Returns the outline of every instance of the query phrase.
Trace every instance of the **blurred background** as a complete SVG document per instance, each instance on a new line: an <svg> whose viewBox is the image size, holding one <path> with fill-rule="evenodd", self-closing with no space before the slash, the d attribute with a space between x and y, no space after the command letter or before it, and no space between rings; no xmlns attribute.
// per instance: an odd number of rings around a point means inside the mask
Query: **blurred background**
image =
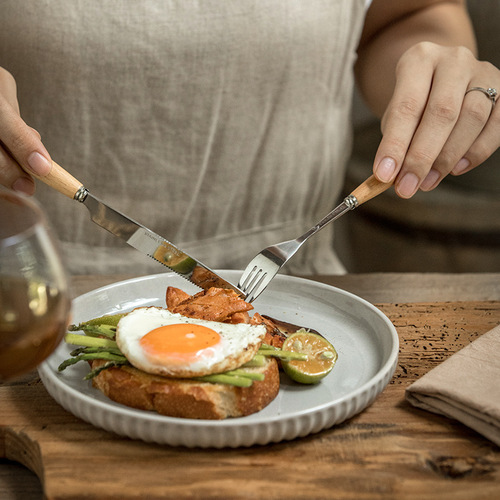
<svg viewBox="0 0 500 500"><path fill-rule="evenodd" d="M469 173L459 177L447 176L437 189L428 193L419 192L410 200L400 200L392 189L368 202L336 222L335 247L349 272L491 272L500 271L500 149L486 163ZM353 106L355 130L352 156L347 172L345 194L349 193L372 173L372 162L381 136L378 122L364 105L360 96L355 94ZM500 0L469 0L468 5L477 35L480 59L490 61L500 68ZM486 88L493 82L483 82Z"/></svg>

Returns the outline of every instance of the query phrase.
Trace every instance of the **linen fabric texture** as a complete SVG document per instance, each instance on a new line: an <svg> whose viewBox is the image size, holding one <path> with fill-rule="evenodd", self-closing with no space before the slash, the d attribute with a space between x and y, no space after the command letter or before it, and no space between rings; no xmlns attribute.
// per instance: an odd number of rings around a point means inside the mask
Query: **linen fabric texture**
<svg viewBox="0 0 500 500"><path fill-rule="evenodd" d="M351 143L350 112L355 56L366 8L365 0L240 0L236 2L174 0L130 2L125 0L3 0L0 9L0 65L10 71L17 81L21 115L28 124L39 131L51 157L85 185L96 197L171 241L213 269L242 269L264 246L299 236L338 204ZM166 269L90 222L86 208L38 182L36 198L42 203L60 242L70 274L156 273ZM309 241L286 267L285 271L302 274L345 272L332 247L333 224Z"/></svg>

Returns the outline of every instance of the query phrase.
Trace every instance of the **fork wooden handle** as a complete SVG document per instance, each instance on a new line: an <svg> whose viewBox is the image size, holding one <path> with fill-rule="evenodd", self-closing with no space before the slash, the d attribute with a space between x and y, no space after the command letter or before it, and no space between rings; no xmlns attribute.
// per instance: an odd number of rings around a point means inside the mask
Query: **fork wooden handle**
<svg viewBox="0 0 500 500"><path fill-rule="evenodd" d="M45 176L39 176L31 174L39 180L43 182L69 198L74 199L76 192L84 185L62 167L55 162L52 162L52 167L49 173Z"/></svg>
<svg viewBox="0 0 500 500"><path fill-rule="evenodd" d="M394 184L392 183L384 183L376 179L374 175L372 175L356 188L352 191L351 195L357 199L359 205L371 199L385 191Z"/></svg>

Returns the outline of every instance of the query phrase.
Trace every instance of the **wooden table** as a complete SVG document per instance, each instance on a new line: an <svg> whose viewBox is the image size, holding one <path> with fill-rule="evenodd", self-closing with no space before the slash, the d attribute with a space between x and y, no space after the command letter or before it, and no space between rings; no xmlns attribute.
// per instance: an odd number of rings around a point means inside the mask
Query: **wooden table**
<svg viewBox="0 0 500 500"><path fill-rule="evenodd" d="M377 305L394 323L401 340L399 363L392 381L372 405L360 414L333 428L295 441L240 449L208 450L177 448L144 443L116 436L91 426L63 410L46 392L35 373L0 387L0 401L9 401L0 409L0 499L69 498L109 498L242 499L246 498L383 499L500 499L500 448L458 422L414 408L404 400L404 391L409 384L470 342L500 323L500 273L483 274L373 274L313 277L318 280L352 292ZM73 288L75 295L127 277L80 276L74 278ZM40 479L26 468L20 464L32 469Z"/></svg>

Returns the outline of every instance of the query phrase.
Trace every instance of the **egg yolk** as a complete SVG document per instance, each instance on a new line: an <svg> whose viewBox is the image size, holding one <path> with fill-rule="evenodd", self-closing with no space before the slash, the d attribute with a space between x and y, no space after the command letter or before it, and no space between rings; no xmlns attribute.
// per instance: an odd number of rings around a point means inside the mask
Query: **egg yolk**
<svg viewBox="0 0 500 500"><path fill-rule="evenodd" d="M204 326L193 324L173 324L159 327L149 332L140 339L140 344L146 353L153 356L167 356L172 355L183 358L190 358L196 355L200 352L219 343L221 339L220 335L215 331L210 328Z"/></svg>

